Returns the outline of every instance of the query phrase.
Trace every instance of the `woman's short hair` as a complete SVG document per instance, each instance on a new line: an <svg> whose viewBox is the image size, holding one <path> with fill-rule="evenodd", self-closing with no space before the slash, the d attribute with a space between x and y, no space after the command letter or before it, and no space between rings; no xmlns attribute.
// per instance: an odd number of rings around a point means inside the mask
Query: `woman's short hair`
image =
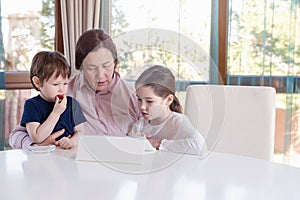
<svg viewBox="0 0 300 200"><path fill-rule="evenodd" d="M79 38L76 45L75 58L75 66L78 71L80 69L84 59L90 52L95 51L102 47L108 49L112 54L115 64L115 68L118 63L118 57L116 47L111 37L102 29L92 29L83 33Z"/></svg>

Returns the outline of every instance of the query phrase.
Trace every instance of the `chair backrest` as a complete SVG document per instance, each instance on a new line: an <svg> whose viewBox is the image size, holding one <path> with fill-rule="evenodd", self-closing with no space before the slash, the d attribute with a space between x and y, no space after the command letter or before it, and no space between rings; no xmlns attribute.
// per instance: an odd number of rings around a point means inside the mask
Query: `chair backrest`
<svg viewBox="0 0 300 200"><path fill-rule="evenodd" d="M249 86L236 86L214 85L192 85L187 88L185 107L184 111L194 127L205 137L207 144L209 150L220 152L230 153L253 157L268 160L272 160L274 149L275 117L276 105L275 107L276 95L275 89L271 87Z"/></svg>

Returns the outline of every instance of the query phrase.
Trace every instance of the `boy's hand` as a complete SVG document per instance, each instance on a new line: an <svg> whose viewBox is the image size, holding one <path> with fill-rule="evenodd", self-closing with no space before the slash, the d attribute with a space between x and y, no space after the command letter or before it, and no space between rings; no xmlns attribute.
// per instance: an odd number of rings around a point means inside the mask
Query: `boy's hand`
<svg viewBox="0 0 300 200"><path fill-rule="evenodd" d="M67 136L69 137L64 137L62 138L58 141L57 142L58 146L62 147L64 149L70 149L74 146L72 141L71 139L71 135Z"/></svg>
<svg viewBox="0 0 300 200"><path fill-rule="evenodd" d="M67 97L63 95L58 95L56 96L56 100L53 110L53 112L59 115L60 115L65 111L67 104Z"/></svg>
<svg viewBox="0 0 300 200"><path fill-rule="evenodd" d="M59 98L59 102L61 102L64 97L64 95L62 94L58 94L57 97Z"/></svg>

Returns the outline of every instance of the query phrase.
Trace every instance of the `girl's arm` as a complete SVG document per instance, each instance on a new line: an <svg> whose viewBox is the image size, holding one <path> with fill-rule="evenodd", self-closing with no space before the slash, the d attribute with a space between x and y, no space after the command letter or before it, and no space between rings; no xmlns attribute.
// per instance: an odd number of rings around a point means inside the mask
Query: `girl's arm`
<svg viewBox="0 0 300 200"><path fill-rule="evenodd" d="M196 137L192 138L177 139L171 140L162 140L159 149L162 150L170 151L178 153L183 153L197 155L204 155L206 152L206 146L205 142L203 138L200 134L194 136Z"/></svg>
<svg viewBox="0 0 300 200"><path fill-rule="evenodd" d="M206 153L206 144L204 139L202 135L193 127L188 118L184 115L179 115L177 114L172 122L173 123L167 124L164 128L164 134L160 135L160 137L152 138L155 139L159 139L157 138L163 139L159 145L159 149L161 150L172 151L178 153L182 153L198 155L205 155Z"/></svg>

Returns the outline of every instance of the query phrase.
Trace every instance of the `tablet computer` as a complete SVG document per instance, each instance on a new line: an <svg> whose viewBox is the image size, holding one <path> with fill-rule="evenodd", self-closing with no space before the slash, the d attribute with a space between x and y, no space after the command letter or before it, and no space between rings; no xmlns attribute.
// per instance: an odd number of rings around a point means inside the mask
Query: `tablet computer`
<svg viewBox="0 0 300 200"><path fill-rule="evenodd" d="M93 161L106 162L117 163L138 164L142 164L144 154L151 152L155 152L156 151L145 137L128 137L130 136L123 137L113 136L91 135L80 135L79 138L78 150L77 153L76 160L85 161Z"/></svg>

